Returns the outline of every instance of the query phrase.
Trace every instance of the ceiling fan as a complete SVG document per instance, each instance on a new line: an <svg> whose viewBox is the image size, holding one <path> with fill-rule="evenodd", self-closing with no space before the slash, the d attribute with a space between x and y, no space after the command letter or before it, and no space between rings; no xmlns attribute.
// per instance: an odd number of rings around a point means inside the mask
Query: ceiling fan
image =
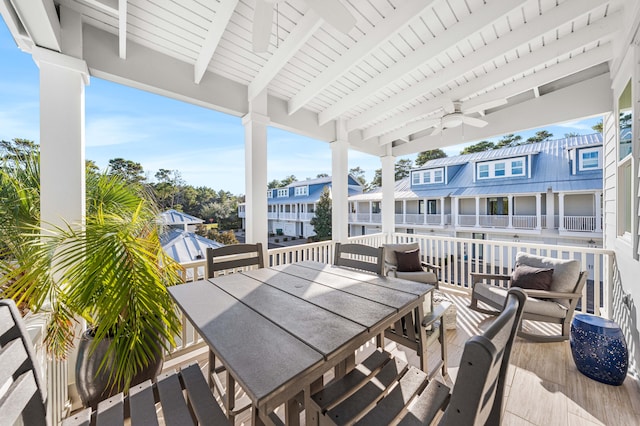
<svg viewBox="0 0 640 426"><path fill-rule="evenodd" d="M475 112L482 112L485 110L506 104L507 100L501 99L495 101L489 102L469 108L465 108L463 103L459 101L449 101L449 103L443 107L444 113L440 119L440 123L436 125L434 130L430 135L436 135L440 133L445 129L457 127L463 124L469 125L475 127L484 127L489 123L482 119L468 116L467 114L471 114Z"/></svg>
<svg viewBox="0 0 640 426"><path fill-rule="evenodd" d="M266 52L270 41L273 22L273 13L274 5L284 0L256 0L256 6L254 10L254 14L252 34L253 51L257 53ZM338 0L304 0L310 8L314 10L321 18L343 33L348 33L355 26L356 20L349 10Z"/></svg>

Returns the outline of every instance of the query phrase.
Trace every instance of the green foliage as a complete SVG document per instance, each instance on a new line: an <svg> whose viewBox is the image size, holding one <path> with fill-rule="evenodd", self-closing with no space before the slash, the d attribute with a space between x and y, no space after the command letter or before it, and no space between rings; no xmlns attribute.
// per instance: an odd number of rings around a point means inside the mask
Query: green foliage
<svg viewBox="0 0 640 426"><path fill-rule="evenodd" d="M519 145L522 138L520 135L508 134L509 135L504 135L501 140L496 143L494 149L498 149L506 147L511 147Z"/></svg>
<svg viewBox="0 0 640 426"><path fill-rule="evenodd" d="M275 189L280 187L283 186L279 180L275 179L268 183L268 189Z"/></svg>
<svg viewBox="0 0 640 426"><path fill-rule="evenodd" d="M580 136L580 134L576 132L569 132L571 133L566 133L564 134L564 138L571 138Z"/></svg>
<svg viewBox="0 0 640 426"><path fill-rule="evenodd" d="M227 245L238 244L239 242L236 237L234 232L230 230L228 231L221 232L217 229L205 229L207 228L201 225L197 227L196 232L197 234L214 241Z"/></svg>
<svg viewBox="0 0 640 426"><path fill-rule="evenodd" d="M327 240L331 239L332 233L332 202L328 186L325 186L319 199L316 206L315 217L311 219L310 223L314 228L316 234L316 238L320 240Z"/></svg>
<svg viewBox="0 0 640 426"><path fill-rule="evenodd" d="M45 340L49 352L57 357L64 357L72 344L76 327L74 316L83 317L95 330L94 346L107 336L113 337L107 350L114 360L111 383L121 383L127 389L134 374L148 364L158 344L172 344L180 325L166 287L179 282L179 265L166 255L160 244L157 207L142 186L131 184L116 174L87 174L86 215L84 226L72 222L61 226L45 224L46 229L39 227L39 155L33 151L28 157L5 164L0 173L1 191L10 200L22 200L16 208L2 207L1 235L3 251L0 281L1 297L11 297L36 312L46 307L52 313Z"/></svg>
<svg viewBox="0 0 640 426"><path fill-rule="evenodd" d="M447 154L443 150L439 149L435 149L433 150L423 151L418 154L415 161L415 166L419 167L423 165L427 162L434 159L443 158L447 157Z"/></svg>
<svg viewBox="0 0 640 426"><path fill-rule="evenodd" d="M592 126L592 129L597 132L602 133L603 133L603 122L601 119L601 121Z"/></svg>
<svg viewBox="0 0 640 426"><path fill-rule="evenodd" d="M126 160L122 158L117 158L109 160L109 170L107 174L119 176L128 183L142 183L146 180L143 168L141 164L130 160Z"/></svg>
<svg viewBox="0 0 640 426"><path fill-rule="evenodd" d="M530 137L526 140L526 143L533 143L546 141L553 137L553 134L549 132L546 130L540 130L542 131L537 131L535 135Z"/></svg>
<svg viewBox="0 0 640 426"><path fill-rule="evenodd" d="M330 176L326 173L320 173L318 174L317 174L316 178L325 178Z"/></svg>
<svg viewBox="0 0 640 426"><path fill-rule="evenodd" d="M290 175L286 177L280 182L280 183L282 187L286 186L294 182L297 182L298 180L294 175Z"/></svg>
<svg viewBox="0 0 640 426"><path fill-rule="evenodd" d="M475 144L466 147L462 150L460 154L462 155L474 153L481 152L494 149L496 148L495 144L492 142L484 140Z"/></svg>
<svg viewBox="0 0 640 426"><path fill-rule="evenodd" d="M362 168L358 166L359 167L352 168L349 170L349 174L353 176L363 187L366 187L367 185L365 176L365 172Z"/></svg>
<svg viewBox="0 0 640 426"><path fill-rule="evenodd" d="M413 161L410 159L401 159L396 161L394 169L394 175L395 181L400 180L409 176L410 172L413 167ZM382 169L376 169L374 176L370 184L370 188L374 188L382 186Z"/></svg>

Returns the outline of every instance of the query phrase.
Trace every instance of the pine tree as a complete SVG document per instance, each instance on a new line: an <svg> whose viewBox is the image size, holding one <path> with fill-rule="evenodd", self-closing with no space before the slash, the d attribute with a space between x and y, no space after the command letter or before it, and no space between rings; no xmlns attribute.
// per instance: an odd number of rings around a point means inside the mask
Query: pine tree
<svg viewBox="0 0 640 426"><path fill-rule="evenodd" d="M311 219L310 223L314 228L316 234L316 238L321 241L324 240L330 240L332 236L332 202L328 186L325 186L316 206L315 217Z"/></svg>

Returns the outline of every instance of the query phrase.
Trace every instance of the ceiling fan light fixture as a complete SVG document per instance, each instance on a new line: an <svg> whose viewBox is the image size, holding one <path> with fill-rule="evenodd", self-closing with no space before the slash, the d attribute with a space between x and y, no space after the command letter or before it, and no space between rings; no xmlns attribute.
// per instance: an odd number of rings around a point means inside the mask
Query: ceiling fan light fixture
<svg viewBox="0 0 640 426"><path fill-rule="evenodd" d="M463 122L463 115L460 113L452 113L442 117L442 124L441 124L443 128L451 128L460 126Z"/></svg>

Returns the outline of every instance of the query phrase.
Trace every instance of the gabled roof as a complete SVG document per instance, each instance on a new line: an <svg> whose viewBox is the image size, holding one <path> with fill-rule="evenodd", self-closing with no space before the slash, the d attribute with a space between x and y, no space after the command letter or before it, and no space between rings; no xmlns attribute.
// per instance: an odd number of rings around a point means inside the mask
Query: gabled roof
<svg viewBox="0 0 640 426"><path fill-rule="evenodd" d="M329 180L326 185L316 187L310 190L309 194L305 196L292 196L286 197L268 198L268 204L274 205L275 204L284 204L307 203L313 203L319 200L323 190L325 186L329 186L331 189L331 181L329 177ZM362 193L362 189L358 186L356 189L353 185L349 185L348 190L348 194L350 197Z"/></svg>
<svg viewBox="0 0 640 426"><path fill-rule="evenodd" d="M211 240L191 232L178 229L170 229L159 237L163 248L166 253L179 263L190 262L206 259L206 248L218 248L224 245L216 241Z"/></svg>
<svg viewBox="0 0 640 426"><path fill-rule="evenodd" d="M171 225L197 224L204 223L204 220L173 209L171 209L161 213L161 219L163 224L168 226Z"/></svg>

